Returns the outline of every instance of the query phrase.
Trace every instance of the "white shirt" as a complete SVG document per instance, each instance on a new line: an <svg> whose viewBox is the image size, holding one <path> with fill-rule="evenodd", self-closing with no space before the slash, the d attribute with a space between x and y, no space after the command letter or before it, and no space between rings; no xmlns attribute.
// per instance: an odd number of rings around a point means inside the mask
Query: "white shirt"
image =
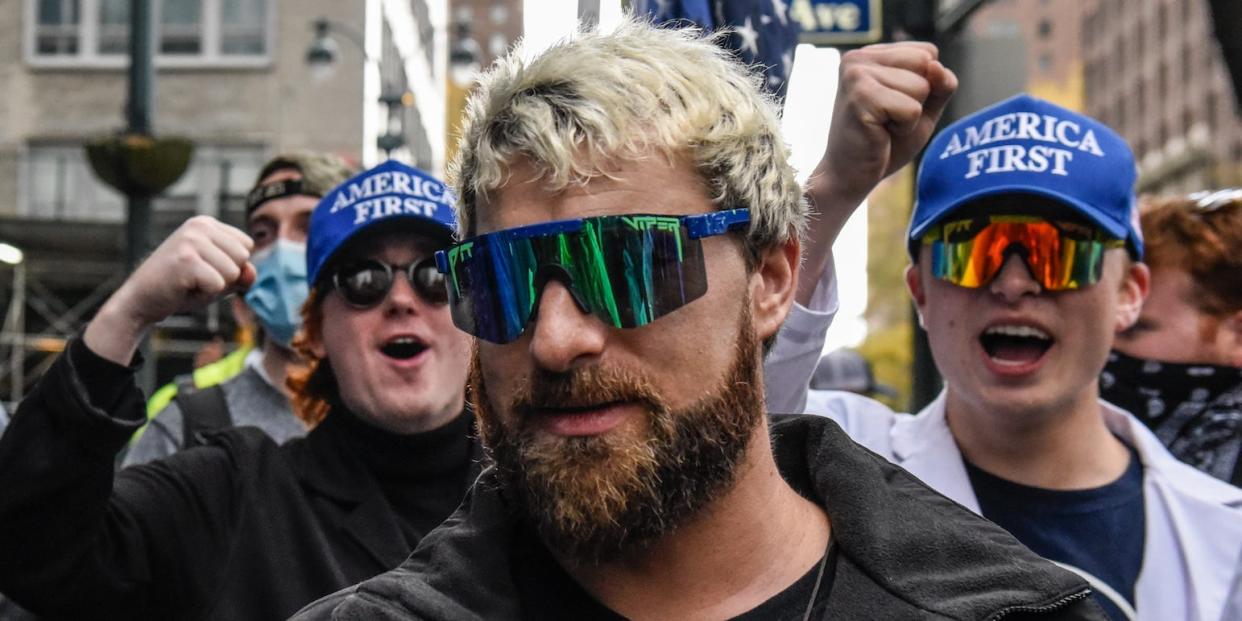
<svg viewBox="0 0 1242 621"><path fill-rule="evenodd" d="M809 380L820 358L827 331L839 308L838 289L832 255L813 293L809 308L795 302L779 333L776 343L764 362L765 402L768 413L802 413L805 409Z"/></svg>

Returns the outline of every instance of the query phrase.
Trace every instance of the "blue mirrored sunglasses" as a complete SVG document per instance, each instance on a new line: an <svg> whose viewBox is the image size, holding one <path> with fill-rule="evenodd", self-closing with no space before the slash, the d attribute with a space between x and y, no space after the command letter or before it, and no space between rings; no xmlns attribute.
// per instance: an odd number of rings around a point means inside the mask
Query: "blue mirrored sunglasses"
<svg viewBox="0 0 1242 621"><path fill-rule="evenodd" d="M632 328L645 325L701 297L708 288L700 239L747 228L750 218L748 209L736 209L691 216L619 215L549 222L488 233L469 239L436 253L437 270L446 275L449 303L455 326L490 343L508 343L520 337L535 311L541 291L550 279L558 279L567 287L579 307L614 328Z"/></svg>

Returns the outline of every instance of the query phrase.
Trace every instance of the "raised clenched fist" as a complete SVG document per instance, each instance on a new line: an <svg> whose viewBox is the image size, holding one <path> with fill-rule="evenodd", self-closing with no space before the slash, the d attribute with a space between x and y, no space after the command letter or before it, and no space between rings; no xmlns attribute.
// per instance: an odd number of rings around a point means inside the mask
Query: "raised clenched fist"
<svg viewBox="0 0 1242 621"><path fill-rule="evenodd" d="M197 216L186 221L156 248L104 305L88 327L84 336L87 346L97 354L121 364L128 364L138 343L149 328L170 315L204 305L222 294L246 289L255 279L255 269L248 261L254 243L244 232L206 216Z"/></svg>

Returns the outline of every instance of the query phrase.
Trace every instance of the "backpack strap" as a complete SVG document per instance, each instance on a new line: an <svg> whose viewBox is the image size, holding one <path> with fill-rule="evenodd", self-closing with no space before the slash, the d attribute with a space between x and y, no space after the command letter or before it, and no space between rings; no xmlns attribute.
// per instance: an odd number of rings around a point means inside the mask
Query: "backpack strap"
<svg viewBox="0 0 1242 621"><path fill-rule="evenodd" d="M181 410L183 422L183 447L188 448L205 444L203 433L232 427L233 423L222 388L218 384L205 388L178 393L174 398Z"/></svg>
<svg viewBox="0 0 1242 621"><path fill-rule="evenodd" d="M198 387L192 373L187 373L176 376L172 382L176 387L176 393L188 393L198 389Z"/></svg>

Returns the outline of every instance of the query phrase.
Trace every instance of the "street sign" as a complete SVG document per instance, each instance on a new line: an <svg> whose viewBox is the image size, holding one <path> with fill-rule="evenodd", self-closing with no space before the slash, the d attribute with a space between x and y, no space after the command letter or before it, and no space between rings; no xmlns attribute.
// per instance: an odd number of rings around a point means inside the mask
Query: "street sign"
<svg viewBox="0 0 1242 621"><path fill-rule="evenodd" d="M790 16L800 23L802 30L800 42L823 46L856 45L879 42L883 38L881 0L792 0L790 4Z"/></svg>

